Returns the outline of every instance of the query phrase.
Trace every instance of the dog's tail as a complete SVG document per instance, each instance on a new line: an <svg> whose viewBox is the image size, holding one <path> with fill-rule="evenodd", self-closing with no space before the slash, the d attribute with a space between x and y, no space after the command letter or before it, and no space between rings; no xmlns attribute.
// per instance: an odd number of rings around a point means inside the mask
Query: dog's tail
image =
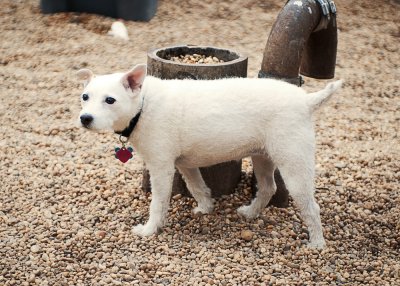
<svg viewBox="0 0 400 286"><path fill-rule="evenodd" d="M330 99L331 95L336 91L342 86L343 80L337 80L339 81L332 82L327 85L324 89L317 92L311 93L309 95L308 104L310 108L310 111L313 112L316 110L326 102Z"/></svg>

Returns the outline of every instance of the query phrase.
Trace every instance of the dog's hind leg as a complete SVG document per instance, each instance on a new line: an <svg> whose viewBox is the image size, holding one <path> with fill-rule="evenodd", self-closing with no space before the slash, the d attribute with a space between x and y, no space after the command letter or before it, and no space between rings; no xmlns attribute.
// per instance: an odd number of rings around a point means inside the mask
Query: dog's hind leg
<svg viewBox="0 0 400 286"><path fill-rule="evenodd" d="M168 210L172 189L172 185L175 169L173 165L169 166L165 165L161 165L156 167L148 164L146 166L149 170L151 178L152 194L152 199L150 205L150 212L148 221L145 225L140 224L134 227L133 230L134 233L141 236L148 236L158 232L163 226L165 222L167 216Z"/></svg>
<svg viewBox="0 0 400 286"><path fill-rule="evenodd" d="M186 183L188 189L199 205L193 209L193 213L203 213L203 214L212 212L214 205L214 199L211 198L211 190L207 186L204 181L198 168L186 168L177 166L177 167L183 178Z"/></svg>
<svg viewBox="0 0 400 286"><path fill-rule="evenodd" d="M272 161L268 157L262 156L252 156L252 161L255 175L257 180L258 190L256 196L252 201L250 205L246 206L242 206L237 210L239 214L249 219L257 217L264 208L265 208L276 191L276 185L274 179L274 173L275 167Z"/></svg>
<svg viewBox="0 0 400 286"><path fill-rule="evenodd" d="M277 165L281 173L282 177L295 204L300 211L301 217L308 228L310 241L309 246L316 248L323 248L325 245L325 241L323 235L320 214L320 209L314 197L314 156L310 154L307 159L307 152L301 153L302 152L292 153L288 157L292 161Z"/></svg>

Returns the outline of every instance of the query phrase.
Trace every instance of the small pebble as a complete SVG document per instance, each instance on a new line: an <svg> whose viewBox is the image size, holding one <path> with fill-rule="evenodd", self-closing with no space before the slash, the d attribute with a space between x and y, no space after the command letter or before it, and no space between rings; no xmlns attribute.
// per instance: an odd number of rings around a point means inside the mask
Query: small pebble
<svg viewBox="0 0 400 286"><path fill-rule="evenodd" d="M33 245L31 248L31 252L36 253L38 253L41 249L39 245Z"/></svg>
<svg viewBox="0 0 400 286"><path fill-rule="evenodd" d="M178 200L182 198L182 194L177 194L173 196L174 201L175 200Z"/></svg>
<svg viewBox="0 0 400 286"><path fill-rule="evenodd" d="M247 241L251 241L253 239L254 233L250 230L242 230L240 235L243 240Z"/></svg>

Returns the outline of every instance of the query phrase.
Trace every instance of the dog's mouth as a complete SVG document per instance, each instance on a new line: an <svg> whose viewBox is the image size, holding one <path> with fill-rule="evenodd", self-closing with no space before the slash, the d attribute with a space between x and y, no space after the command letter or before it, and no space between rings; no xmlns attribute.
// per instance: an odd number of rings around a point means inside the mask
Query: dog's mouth
<svg viewBox="0 0 400 286"><path fill-rule="evenodd" d="M93 122L85 123L80 121L79 124L81 128L88 129L92 129L93 125Z"/></svg>
<svg viewBox="0 0 400 286"><path fill-rule="evenodd" d="M91 125L89 124L90 125L86 125L82 124L81 127L83 127L85 129L91 129Z"/></svg>

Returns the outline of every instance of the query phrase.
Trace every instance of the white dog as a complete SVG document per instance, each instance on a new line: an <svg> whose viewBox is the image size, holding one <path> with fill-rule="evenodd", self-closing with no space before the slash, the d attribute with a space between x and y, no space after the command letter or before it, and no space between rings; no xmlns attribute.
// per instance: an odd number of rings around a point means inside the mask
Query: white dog
<svg viewBox="0 0 400 286"><path fill-rule="evenodd" d="M311 247L321 247L325 245L322 230L318 205L314 198L314 164L315 142L312 117L313 112L341 86L341 80L331 83L323 90L308 94L300 88L284 82L268 79L235 78L216 80L163 80L150 76L146 76L146 65L137 65L130 72L96 76L88 69L79 70L78 74L85 82L80 120L83 127L94 130L107 129L119 132L126 136L143 159L151 175L152 197L149 220L146 224L134 226L134 233L145 237L155 233L162 227L167 216L175 166L183 176L189 190L199 205L193 211L207 214L213 210L213 200L210 195L210 190L203 180L198 168L245 157L251 156L259 190L250 205L239 207L238 212L246 218L256 218L266 206L276 190L274 179L274 169L278 168L295 203L309 230Z"/></svg>

